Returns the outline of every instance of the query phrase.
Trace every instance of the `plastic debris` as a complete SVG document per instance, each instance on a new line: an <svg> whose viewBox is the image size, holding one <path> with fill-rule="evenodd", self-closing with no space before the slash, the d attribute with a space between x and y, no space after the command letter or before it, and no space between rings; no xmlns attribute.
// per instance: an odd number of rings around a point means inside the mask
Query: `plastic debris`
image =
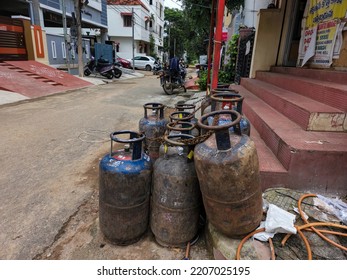
<svg viewBox="0 0 347 280"><path fill-rule="evenodd" d="M271 238L277 233L287 233L296 234L297 231L294 225L295 220L296 216L284 210L273 204L269 204L269 207L267 213L266 220L259 226L265 228L265 231L254 235L254 238L261 241L266 241Z"/></svg>
<svg viewBox="0 0 347 280"><path fill-rule="evenodd" d="M343 200L338 199L334 199L322 196L323 195L317 195L317 199L318 197L325 205L325 210L331 213L337 217L343 224L347 225L347 204L342 201Z"/></svg>

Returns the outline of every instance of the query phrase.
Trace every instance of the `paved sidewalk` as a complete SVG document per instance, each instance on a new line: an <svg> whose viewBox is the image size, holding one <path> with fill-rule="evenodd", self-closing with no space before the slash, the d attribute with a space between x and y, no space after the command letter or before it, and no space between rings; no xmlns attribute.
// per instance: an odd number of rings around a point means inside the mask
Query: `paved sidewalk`
<svg viewBox="0 0 347 280"><path fill-rule="evenodd" d="M80 77L76 75L73 76L82 79L91 83L92 84L91 86L95 85L99 85L111 83L114 83L118 81L129 79L137 78L141 78L145 76L144 74L136 71L134 73L132 69L127 69L121 68L122 72L123 72L122 76L118 79L114 78L113 79L109 79L99 76L96 77L95 75ZM2 90L0 90L0 105L8 104L17 102L25 100L32 99L37 98L35 97L31 98L19 93L10 91ZM41 90L40 89L38 84L37 90ZM50 95L52 94L48 93L47 94L42 96ZM66 91L60 91L62 92L58 92L56 93L61 93Z"/></svg>

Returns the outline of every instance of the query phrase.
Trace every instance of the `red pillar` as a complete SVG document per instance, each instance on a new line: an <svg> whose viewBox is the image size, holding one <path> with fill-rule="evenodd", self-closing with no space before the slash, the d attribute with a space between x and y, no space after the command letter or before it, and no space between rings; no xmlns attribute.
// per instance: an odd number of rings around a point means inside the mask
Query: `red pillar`
<svg viewBox="0 0 347 280"><path fill-rule="evenodd" d="M222 35L223 23L225 4L225 0L218 0L217 14L216 23L216 29L214 41L214 51L213 66L212 83L211 90L217 88L218 82L219 63L220 61L220 54L222 42Z"/></svg>
<svg viewBox="0 0 347 280"><path fill-rule="evenodd" d="M210 25L210 30L208 48L208 57L207 66L208 64L207 73L207 88L206 95L210 94L210 91L209 86L211 82L211 71L212 53L212 44L214 31L215 21L215 13L216 1L218 0L212 0L212 7Z"/></svg>

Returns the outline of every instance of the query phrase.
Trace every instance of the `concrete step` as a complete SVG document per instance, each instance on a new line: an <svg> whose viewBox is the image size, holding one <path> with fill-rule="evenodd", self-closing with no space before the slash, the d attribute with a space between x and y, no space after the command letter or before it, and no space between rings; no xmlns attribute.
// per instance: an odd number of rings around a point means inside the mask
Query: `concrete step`
<svg viewBox="0 0 347 280"><path fill-rule="evenodd" d="M318 131L341 131L339 132L347 131L347 127L346 112L304 96L278 87L260 80L243 78L241 81L242 86L263 100L272 107L299 125L305 130Z"/></svg>
<svg viewBox="0 0 347 280"><path fill-rule="evenodd" d="M303 77L329 82L342 84L347 85L347 71L338 71L326 69L311 69L307 68L285 67L279 67L275 66L271 67L271 72L282 73L282 74L293 75L301 77Z"/></svg>
<svg viewBox="0 0 347 280"><path fill-rule="evenodd" d="M317 80L310 78L285 74L268 72L260 72L262 71L256 73L256 79L269 83L289 91L291 91L312 99L333 107L341 110L347 113L347 85L324 81L325 80Z"/></svg>
<svg viewBox="0 0 347 280"><path fill-rule="evenodd" d="M251 138L254 142L256 146L259 160L260 176L261 182L261 186L262 190L275 187L285 187L287 182L288 176L288 172L279 161L270 149L262 139L254 126L251 126Z"/></svg>
<svg viewBox="0 0 347 280"><path fill-rule="evenodd" d="M289 187L298 190L340 194L346 192L347 180L346 170L347 166L347 133L337 132L319 132L305 131L298 125L280 113L265 102L242 86L233 86L239 93L245 97L244 102L244 113L259 134L261 138L283 166L288 172L288 179L284 182ZM254 137L252 130L251 137Z"/></svg>

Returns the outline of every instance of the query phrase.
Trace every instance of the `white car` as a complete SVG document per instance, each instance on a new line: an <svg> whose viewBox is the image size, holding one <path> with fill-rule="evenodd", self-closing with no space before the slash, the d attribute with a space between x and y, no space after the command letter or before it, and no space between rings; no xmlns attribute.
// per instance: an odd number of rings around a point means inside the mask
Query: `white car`
<svg viewBox="0 0 347 280"><path fill-rule="evenodd" d="M140 69L146 70L147 71L151 71L155 62L155 58L151 57L152 56L148 56L142 55L144 56L135 56L134 58L134 62L135 68ZM131 63L131 67L133 67L133 60L131 59L126 59Z"/></svg>

